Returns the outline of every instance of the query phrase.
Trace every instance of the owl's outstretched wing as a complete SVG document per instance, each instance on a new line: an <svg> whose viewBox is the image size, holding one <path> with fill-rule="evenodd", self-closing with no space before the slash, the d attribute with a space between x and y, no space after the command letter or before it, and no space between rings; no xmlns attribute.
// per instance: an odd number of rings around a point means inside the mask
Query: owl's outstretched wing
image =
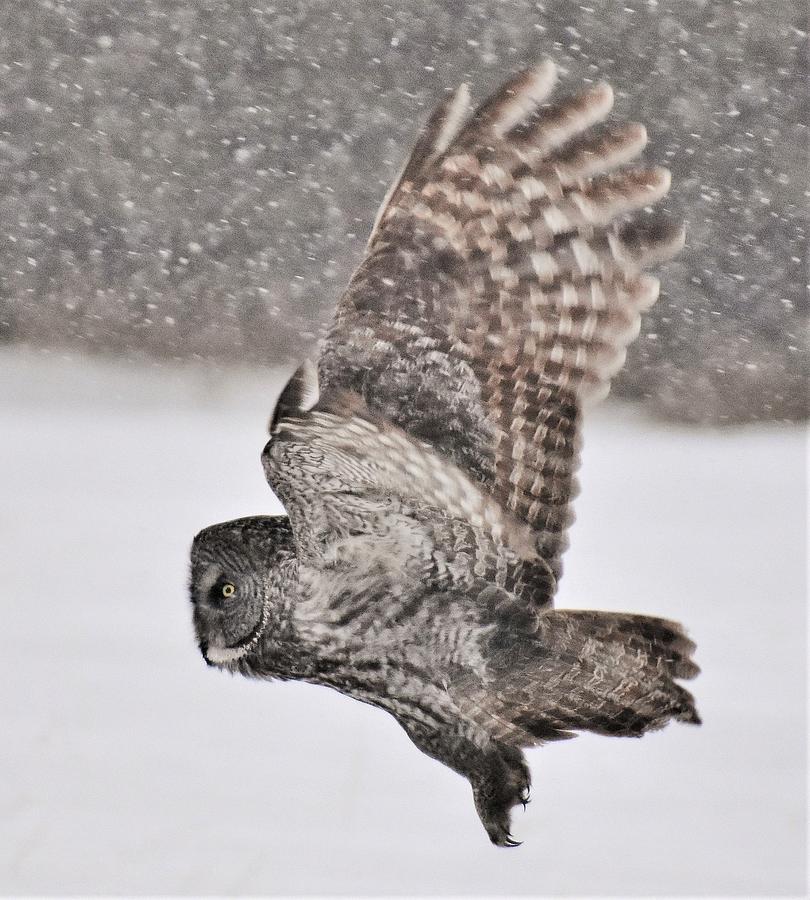
<svg viewBox="0 0 810 900"><path fill-rule="evenodd" d="M612 107L612 91L604 83L550 105L545 103L555 81L555 67L547 61L516 76L468 117L466 89L460 88L433 114L377 218L364 259L341 300L318 365L320 398L289 447L316 433L320 464L342 463L341 493L352 480L401 500L446 511L452 518L471 522L507 553L506 587L540 605L550 603L560 574L578 460L578 432L583 404L604 396L639 328L641 312L655 301L659 283L641 270L676 253L683 243L682 228L626 218L664 197L670 185L667 170L629 165L646 143L645 129L637 123L597 129ZM291 475L300 459L281 472L282 447L265 464L272 484L280 483L284 505L296 505ZM324 491L335 472L321 472Z"/></svg>

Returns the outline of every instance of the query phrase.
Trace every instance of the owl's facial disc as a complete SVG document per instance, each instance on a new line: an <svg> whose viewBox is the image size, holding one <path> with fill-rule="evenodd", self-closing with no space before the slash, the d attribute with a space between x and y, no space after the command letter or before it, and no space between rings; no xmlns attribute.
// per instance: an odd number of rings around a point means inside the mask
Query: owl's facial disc
<svg viewBox="0 0 810 900"><path fill-rule="evenodd" d="M270 617L269 600L265 597L258 622L247 636L234 644L221 647L214 645L206 645L203 650L206 661L214 665L226 665L235 662L248 654L257 646L267 627Z"/></svg>
<svg viewBox="0 0 810 900"><path fill-rule="evenodd" d="M208 664L229 669L241 666L240 660L261 656L267 641L279 630L282 593L280 589L289 579L288 568L295 559L292 531L285 516L252 516L208 526L195 536L191 549L190 595L195 633L200 651Z"/></svg>
<svg viewBox="0 0 810 900"><path fill-rule="evenodd" d="M259 643L270 621L270 604L267 590L259 578L239 575L225 569L219 563L209 563L192 578L192 597L195 609L195 623L201 651L207 663L217 666L228 666L250 653Z"/></svg>

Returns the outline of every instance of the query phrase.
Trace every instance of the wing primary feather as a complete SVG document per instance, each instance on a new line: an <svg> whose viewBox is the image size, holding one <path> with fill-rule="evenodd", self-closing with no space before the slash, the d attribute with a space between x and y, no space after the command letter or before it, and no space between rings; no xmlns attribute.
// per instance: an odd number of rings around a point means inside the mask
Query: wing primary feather
<svg viewBox="0 0 810 900"><path fill-rule="evenodd" d="M630 222L616 232L608 232L607 237L613 256L627 266L639 269L646 268L666 261L678 254L685 244L685 229L683 224L662 219L649 223Z"/></svg>
<svg viewBox="0 0 810 900"><path fill-rule="evenodd" d="M659 167L648 169L628 169L614 175L607 175L594 179L580 191L572 191L553 207L560 214L563 231L573 227L594 226L606 226L619 216L631 211L641 209L658 201L669 191L671 177L669 170Z"/></svg>
<svg viewBox="0 0 810 900"><path fill-rule="evenodd" d="M394 206L402 189L416 180L450 145L456 137L470 111L470 98L469 89L466 84L462 84L436 107L423 128L412 151L399 174L388 190L380 206L366 246L371 246L379 231L380 225L388 209Z"/></svg>
<svg viewBox="0 0 810 900"><path fill-rule="evenodd" d="M613 107L613 90L607 83L601 82L592 88L539 112L535 120L529 125L524 133L514 136L516 146L528 154L536 156L547 154L570 141L574 137L607 117Z"/></svg>
<svg viewBox="0 0 810 900"><path fill-rule="evenodd" d="M545 60L537 65L521 71L499 88L494 94L478 107L461 139L474 135L481 129L489 129L496 138L500 139L526 120L550 94L556 82L557 72L555 64L549 60Z"/></svg>
<svg viewBox="0 0 810 900"><path fill-rule="evenodd" d="M616 168L636 158L647 144L647 132L645 127L638 123L627 123L598 135L588 133L580 139L571 142L548 162L548 167L557 177L563 187L574 186L588 178Z"/></svg>
<svg viewBox="0 0 810 900"><path fill-rule="evenodd" d="M463 82L444 103L440 105L429 121L425 131L425 139L430 141L431 146L424 160L432 160L446 151L457 135L470 111L470 97L469 86Z"/></svg>

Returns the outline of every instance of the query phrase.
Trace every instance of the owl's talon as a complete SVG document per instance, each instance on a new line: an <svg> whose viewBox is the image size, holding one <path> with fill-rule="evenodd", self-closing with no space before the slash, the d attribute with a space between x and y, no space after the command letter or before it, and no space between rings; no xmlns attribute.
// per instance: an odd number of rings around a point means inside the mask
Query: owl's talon
<svg viewBox="0 0 810 900"><path fill-rule="evenodd" d="M482 769L472 778L476 807L483 824L493 844L504 847L516 847L521 843L512 837L510 827L510 812L513 807L519 804L525 808L529 800L529 772L522 754L513 747L501 746L498 751L493 752L488 756Z"/></svg>

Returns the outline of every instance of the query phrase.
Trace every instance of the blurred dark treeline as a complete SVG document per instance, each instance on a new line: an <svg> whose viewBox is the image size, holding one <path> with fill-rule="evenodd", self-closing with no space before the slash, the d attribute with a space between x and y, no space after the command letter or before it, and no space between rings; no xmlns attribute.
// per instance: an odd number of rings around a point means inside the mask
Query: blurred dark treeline
<svg viewBox="0 0 810 900"><path fill-rule="evenodd" d="M807 298L807 15L804 3L787 0L596 0L373 3L327 0L276 3L236 0L30 0L3 5L0 15L0 340L153 358L201 358L216 363L290 363L312 346L360 255L378 204L405 156L423 118L447 88L467 80L479 97L512 71L547 54L565 69L564 89L605 76L617 90L617 114L647 123L651 138L648 157L673 169L674 188L665 211L688 220L688 248L662 272L663 296L647 318L614 391L644 401L659 415L705 423L804 417L808 407Z"/></svg>

